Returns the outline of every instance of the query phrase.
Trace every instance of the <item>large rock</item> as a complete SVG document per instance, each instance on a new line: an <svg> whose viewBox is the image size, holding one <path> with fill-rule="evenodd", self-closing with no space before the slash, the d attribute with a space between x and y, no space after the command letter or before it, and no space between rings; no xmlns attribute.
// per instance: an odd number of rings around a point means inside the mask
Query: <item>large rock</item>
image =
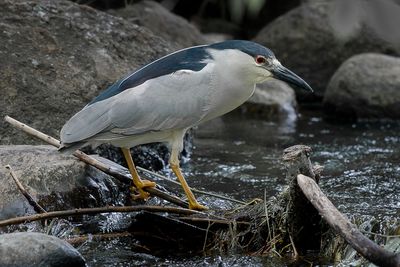
<svg viewBox="0 0 400 267"><path fill-rule="evenodd" d="M284 82L274 79L270 79L263 83L257 85L255 91L253 95L241 108L242 111L252 114L254 114L267 119L285 119L289 118L294 119L296 118L297 114L296 110L297 106L296 98L294 90L288 85Z"/></svg>
<svg viewBox="0 0 400 267"><path fill-rule="evenodd" d="M23 185L32 196L49 211L57 209L65 209L75 207L90 207L114 204L119 203L124 197L122 186L112 178L91 167L89 167L72 156L60 153L53 147L47 146L37 146L21 145L19 146L0 146L0 219L8 218L23 215L32 212L32 208L19 191L5 166L10 165Z"/></svg>
<svg viewBox="0 0 400 267"><path fill-rule="evenodd" d="M380 118L385 117L399 119L400 115L400 58L379 54L367 53L354 56L343 63L333 76L329 83L324 99L324 107L327 115L331 117L342 118L356 118L367 117Z"/></svg>
<svg viewBox="0 0 400 267"><path fill-rule="evenodd" d="M118 17L67 1L16 1L6 0L0 2L0 95L0 114L13 116L57 138L60 129L67 119L81 108L108 85L140 66L179 48L157 36L149 30ZM0 144L24 144L38 142L27 139L26 135L10 127L0 119Z"/></svg>
<svg viewBox="0 0 400 267"><path fill-rule="evenodd" d="M0 235L0 266L15 267L27 266L36 267L67 267L72 266L77 267L82 266L86 266L84 258L81 255L76 249L66 242L56 237L39 233L30 232L30 233L21 232L19 233L4 234Z"/></svg>
<svg viewBox="0 0 400 267"><path fill-rule="evenodd" d="M170 43L182 48L206 43L205 40L199 30L185 19L172 13L160 4L154 1L148 1L146 0L132 5L128 5L124 8L115 10L110 10L109 13L123 18L133 23L147 28Z"/></svg>
<svg viewBox="0 0 400 267"><path fill-rule="evenodd" d="M398 45L381 40L373 29L366 24L360 23L360 28L344 38L332 25L332 21L331 17L335 12L335 1L311 1L300 6L273 21L260 31L254 40L272 49L275 53L282 64L288 67L300 76L311 85L316 92L315 94L310 94L302 93L298 95L301 100L321 100L329 79L340 65L344 61L353 55L365 52L376 52L394 54L399 54L400 49ZM390 17L385 18L389 21Z"/></svg>

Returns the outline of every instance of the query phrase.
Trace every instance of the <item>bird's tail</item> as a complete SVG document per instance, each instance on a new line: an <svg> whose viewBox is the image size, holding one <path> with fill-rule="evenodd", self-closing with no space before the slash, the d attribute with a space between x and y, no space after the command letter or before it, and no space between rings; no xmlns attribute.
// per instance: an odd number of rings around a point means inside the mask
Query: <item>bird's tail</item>
<svg viewBox="0 0 400 267"><path fill-rule="evenodd" d="M81 147L85 146L86 142L77 142L73 143L65 144L62 143L58 150L60 153L65 154L71 154L75 151L81 148Z"/></svg>

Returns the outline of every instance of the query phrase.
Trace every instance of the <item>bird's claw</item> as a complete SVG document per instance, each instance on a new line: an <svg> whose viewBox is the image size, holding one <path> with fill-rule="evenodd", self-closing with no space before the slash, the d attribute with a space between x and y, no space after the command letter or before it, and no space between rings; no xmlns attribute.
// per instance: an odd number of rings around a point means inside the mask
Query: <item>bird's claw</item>
<svg viewBox="0 0 400 267"><path fill-rule="evenodd" d="M140 182L136 183L135 184L135 185L130 187L131 194L131 198L134 200L146 200L150 197L150 193L147 192L142 189L144 188L151 187L155 187L156 185L156 183L148 180L140 180Z"/></svg>
<svg viewBox="0 0 400 267"><path fill-rule="evenodd" d="M130 194L133 201L134 199L134 201L141 200L147 200L150 196L150 194L142 190L139 193L133 192Z"/></svg>

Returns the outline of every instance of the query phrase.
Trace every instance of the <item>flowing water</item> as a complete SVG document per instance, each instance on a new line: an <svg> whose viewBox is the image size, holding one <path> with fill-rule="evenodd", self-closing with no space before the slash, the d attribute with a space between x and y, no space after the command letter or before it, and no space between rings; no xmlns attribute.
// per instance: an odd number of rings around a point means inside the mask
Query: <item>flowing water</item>
<svg viewBox="0 0 400 267"><path fill-rule="evenodd" d="M303 144L312 147L311 162L322 164L325 168L320 183L321 188L341 211L350 216L368 216L380 220L400 218L400 122L359 122L351 124L326 123L319 114L315 113L304 114L297 119L290 118L276 122L265 121L236 114L230 114L200 126L196 131L193 152L190 160L182 166L189 184L194 187L246 201L256 198L263 198L264 192L270 197L285 187L284 171L281 161L282 150L290 145ZM272 261L268 258L241 256L225 256L199 257L187 259L161 258L132 251L132 240L121 238L109 242L87 242L78 249L88 261L89 266L224 266L287 266L281 262ZM199 200L204 202L211 208L229 207L230 202L218 200L203 196L198 196Z"/></svg>

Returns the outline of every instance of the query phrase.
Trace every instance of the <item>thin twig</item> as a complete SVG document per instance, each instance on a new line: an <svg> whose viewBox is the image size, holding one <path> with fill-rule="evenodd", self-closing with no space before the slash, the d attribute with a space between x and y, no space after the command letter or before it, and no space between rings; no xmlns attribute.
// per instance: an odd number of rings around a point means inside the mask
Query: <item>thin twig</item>
<svg viewBox="0 0 400 267"><path fill-rule="evenodd" d="M204 239L203 248L202 250L204 254L205 250L207 243L208 235L211 225L210 221L208 221L208 223L205 236Z"/></svg>
<svg viewBox="0 0 400 267"><path fill-rule="evenodd" d="M17 176L10 165L5 166L5 168L9 170L10 174L17 186L20 191L24 196L32 207L34 208L35 212L40 213L46 213L46 210L36 202L33 198L27 191L18 179Z"/></svg>
<svg viewBox="0 0 400 267"><path fill-rule="evenodd" d="M294 259L298 259L299 254L298 253L292 238L291 234L289 234L290 243L293 249L293 257Z"/></svg>
<svg viewBox="0 0 400 267"><path fill-rule="evenodd" d="M363 230L359 230L363 233L377 236L388 238L399 238L400 236L400 235L391 235L381 234L373 232Z"/></svg>
<svg viewBox="0 0 400 267"><path fill-rule="evenodd" d="M144 211L155 212L165 212L177 214L188 215L194 214L207 215L207 214L198 211L182 208L171 207L161 206L155 206L140 205L136 206L110 206L93 208L71 209L73 210L56 211L26 216L18 217L0 221L0 227L8 226L10 225L24 223L58 217L64 217L82 215L90 215L102 213L121 212L119 213L132 212Z"/></svg>
<svg viewBox="0 0 400 267"><path fill-rule="evenodd" d="M268 240L272 240L271 233L271 231L269 221L269 217L267 203L266 193L266 189L264 189L264 207L266 219L267 226L268 232Z"/></svg>

